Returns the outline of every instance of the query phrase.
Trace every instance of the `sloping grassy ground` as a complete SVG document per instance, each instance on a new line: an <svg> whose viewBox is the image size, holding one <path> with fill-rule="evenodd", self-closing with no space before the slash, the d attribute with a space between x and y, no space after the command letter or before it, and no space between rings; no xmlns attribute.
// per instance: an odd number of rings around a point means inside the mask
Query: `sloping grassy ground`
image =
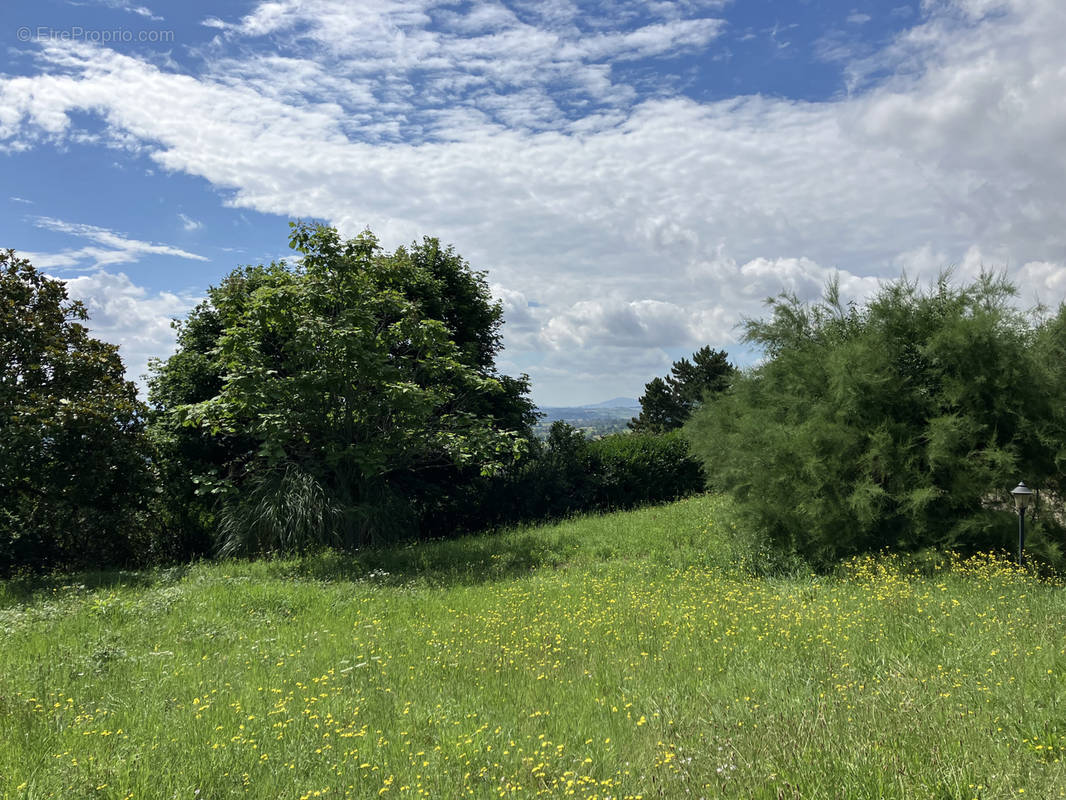
<svg viewBox="0 0 1066 800"><path fill-rule="evenodd" d="M891 557L851 563L839 577L754 578L748 575L751 559L734 544L727 504L707 496L668 506L483 537L363 555L206 565L153 573L91 575L68 581L6 584L0 598L0 798L225 798L458 797L999 798L1066 797L1066 595L1061 587L1031 578L992 558L954 563L921 577Z"/></svg>

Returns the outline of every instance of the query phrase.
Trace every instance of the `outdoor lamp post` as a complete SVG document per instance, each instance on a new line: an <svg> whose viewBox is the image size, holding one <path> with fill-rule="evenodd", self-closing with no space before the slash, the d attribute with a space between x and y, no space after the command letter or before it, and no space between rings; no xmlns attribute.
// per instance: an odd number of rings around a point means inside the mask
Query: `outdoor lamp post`
<svg viewBox="0 0 1066 800"><path fill-rule="evenodd" d="M1023 481L1011 491L1018 512L1019 526L1018 553L1018 564L1020 567L1023 563L1024 531L1024 519L1025 513L1034 493Z"/></svg>

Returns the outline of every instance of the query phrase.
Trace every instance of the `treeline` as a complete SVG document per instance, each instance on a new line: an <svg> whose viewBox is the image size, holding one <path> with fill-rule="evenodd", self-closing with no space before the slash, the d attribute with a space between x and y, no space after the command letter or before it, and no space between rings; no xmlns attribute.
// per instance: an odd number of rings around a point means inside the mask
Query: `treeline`
<svg viewBox="0 0 1066 800"><path fill-rule="evenodd" d="M1046 562L1061 563L1066 462L1066 311L1020 310L1011 284L990 273L960 287L944 277L928 290L904 279L887 284L865 305L843 304L834 285L814 304L786 294L770 301L768 317L746 322L745 340L765 355L757 366L738 372L723 351L702 348L647 384L629 433L591 440L563 422L553 425L546 440L536 439L528 377L501 375L494 364L501 345L502 308L492 300L483 274L432 238L387 253L369 232L344 241L333 228L298 224L291 230L295 261L240 268L227 275L177 327L177 352L152 364L147 404L126 379L116 348L87 335L85 308L11 250L0 256L0 572L156 563L202 557L301 551L322 546L352 549L665 501L707 488L730 494L751 543L820 567L861 552L1002 549L1013 545L1016 518L1008 490L1021 479L1041 491L1029 519L1029 551Z"/></svg>
<svg viewBox="0 0 1066 800"><path fill-rule="evenodd" d="M300 551L323 546L353 549L418 536L440 536L591 510L626 508L677 497L703 488L702 470L680 436L625 436L592 442L562 425L542 444L533 435L534 412L527 376L509 377L496 370L503 310L491 298L484 276L432 238L386 253L369 232L345 241L330 227L299 224L291 232L295 261L240 268L227 275L177 327L177 353L152 365L146 405L124 373L117 349L87 335L85 307L68 299L62 283L46 277L10 250L0 257L0 572L146 564L202 557Z"/></svg>
<svg viewBox="0 0 1066 800"><path fill-rule="evenodd" d="M702 466L691 454L688 443L677 431L660 435L648 433L614 434L593 440L563 421L554 422L545 441L533 441L531 454L499 474L467 482L453 492L441 496L447 501L424 523L423 530L431 535L445 535L458 530L476 530L538 520L555 519L582 512L622 510L674 499L704 491L705 478Z"/></svg>

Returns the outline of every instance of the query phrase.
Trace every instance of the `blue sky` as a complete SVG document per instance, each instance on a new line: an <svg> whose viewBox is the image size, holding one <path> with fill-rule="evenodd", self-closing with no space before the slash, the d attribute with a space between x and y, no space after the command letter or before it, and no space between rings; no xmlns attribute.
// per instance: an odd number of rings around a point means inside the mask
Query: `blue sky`
<svg viewBox="0 0 1066 800"><path fill-rule="evenodd" d="M221 4L115 0L7 2L0 16L0 245L21 250L88 304L97 335L119 343L133 378L174 346L168 319L182 315L232 267L285 256L289 218L321 218L351 235L368 226L390 247L426 234L451 243L487 276L507 315L502 370L529 373L541 404L574 404L639 393L645 382L703 344L724 348L744 363L754 356L737 343L741 318L761 313L761 300L786 289L810 299L835 275L847 296L861 299L901 272L928 279L950 265L963 280L985 267L1005 269L1022 289L1022 302L1058 304L1066 291L1066 101L1066 10L1058 0L758 0L442 2L435 0L282 0Z"/></svg>

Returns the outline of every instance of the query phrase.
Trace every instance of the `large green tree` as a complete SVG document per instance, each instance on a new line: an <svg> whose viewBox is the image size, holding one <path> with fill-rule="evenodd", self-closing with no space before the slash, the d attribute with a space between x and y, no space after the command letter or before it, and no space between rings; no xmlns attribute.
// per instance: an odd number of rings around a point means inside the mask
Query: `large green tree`
<svg viewBox="0 0 1066 800"><path fill-rule="evenodd" d="M1062 343L1036 317L1016 310L1011 284L987 274L969 285L955 286L945 277L927 292L905 279L884 286L867 306L843 305L833 285L822 301L809 306L788 295L770 302L770 318L747 323L746 339L766 351L766 363L748 371L696 413L686 430L715 487L732 492L754 529L763 530L779 544L822 564L851 553L888 548L910 550L927 546L972 548L1005 545L1013 534L1009 490L1021 477L1051 494L1059 492L1064 431L1060 398L1062 367L1053 354Z"/></svg>
<svg viewBox="0 0 1066 800"><path fill-rule="evenodd" d="M645 386L645 393L640 397L641 413L629 422L629 427L636 432L661 433L681 428L707 395L723 391L729 383L737 369L729 362L725 350L713 350L708 346L704 346L693 354L692 359L683 358L673 364L669 375L664 378L656 377Z"/></svg>
<svg viewBox="0 0 1066 800"><path fill-rule="evenodd" d="M138 542L153 487L147 443L143 433L145 410L132 383L126 380L117 347L92 338L83 324L88 315L82 303L69 300L64 284L45 276L11 250L0 252L0 573L14 569L113 565L131 561L138 553Z"/></svg>
<svg viewBox="0 0 1066 800"><path fill-rule="evenodd" d="M429 238L388 254L369 232L345 241L330 227L298 224L289 243L301 255L297 262L239 269L230 274L178 328L178 353L155 367L150 396L156 414L155 434L180 471L174 490L182 526L209 521L215 510L222 552L301 548L313 544L357 546L411 530L451 485L499 468L519 455L530 437L534 414L526 379L499 375L494 358L500 347L501 306L491 300L484 278L452 250Z"/></svg>

